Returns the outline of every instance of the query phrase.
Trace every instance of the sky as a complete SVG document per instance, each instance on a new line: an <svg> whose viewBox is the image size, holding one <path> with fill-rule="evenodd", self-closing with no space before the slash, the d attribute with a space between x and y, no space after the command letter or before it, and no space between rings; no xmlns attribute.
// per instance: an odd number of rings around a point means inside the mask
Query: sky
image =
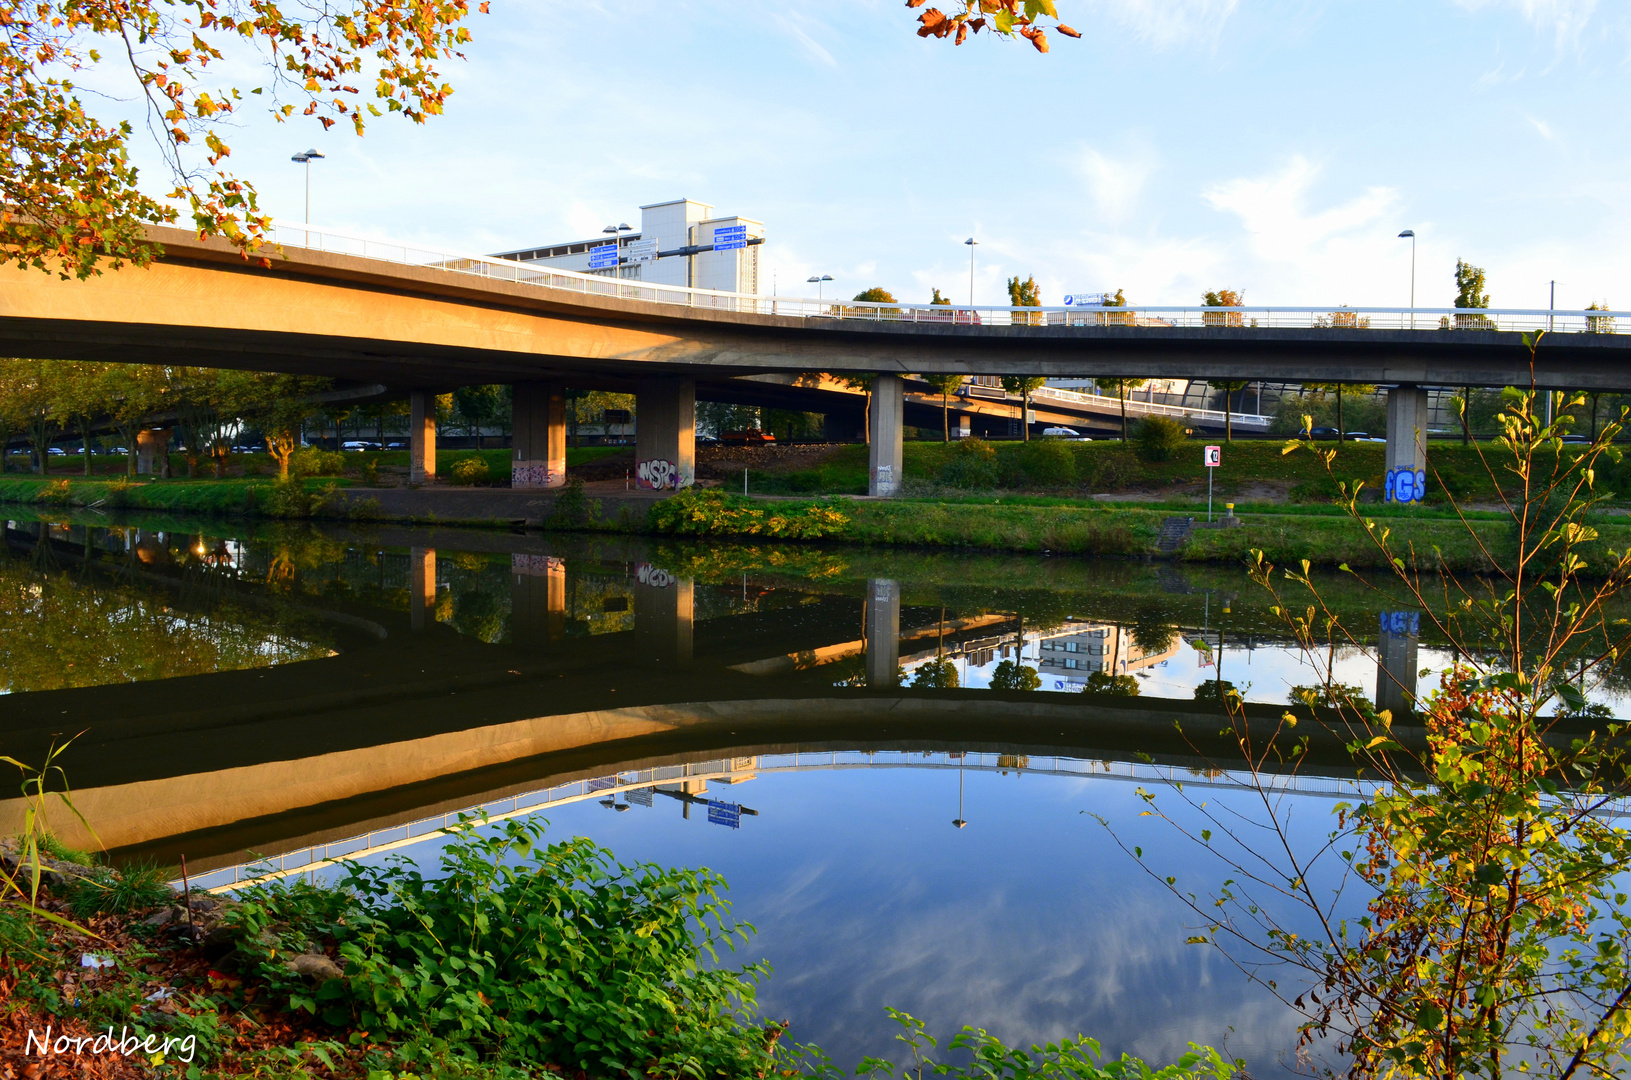
<svg viewBox="0 0 1631 1080"><path fill-rule="evenodd" d="M1618 0L1057 0L1060 13L1084 38L1052 37L1052 52L981 35L960 47L914 36L916 14L896 0L826 0L821 4L493 0L489 16L473 15L467 60L447 68L455 91L446 114L420 127L392 118L376 121L361 140L342 125L324 133L311 121L278 125L250 114L229 138L237 168L261 189L263 206L283 221L303 218L303 175L288 155L313 146L328 156L312 167L312 220L321 226L465 251L497 251L596 236L607 223L639 223L639 205L686 196L765 223L763 290L802 295L810 274L832 274L828 297L882 285L904 302L925 300L933 287L960 301L970 294L969 236L976 237L973 301L1006 304L1005 278L1034 275L1049 306L1068 293L1123 289L1135 305L1195 304L1206 289L1238 288L1252 305L1402 306L1411 298L1412 249L1399 231L1414 228L1417 305L1449 306L1458 257L1487 269L1492 307L1546 308L1554 279L1558 308L1631 303L1631 146L1621 126L1631 84L1631 4Z"/></svg>

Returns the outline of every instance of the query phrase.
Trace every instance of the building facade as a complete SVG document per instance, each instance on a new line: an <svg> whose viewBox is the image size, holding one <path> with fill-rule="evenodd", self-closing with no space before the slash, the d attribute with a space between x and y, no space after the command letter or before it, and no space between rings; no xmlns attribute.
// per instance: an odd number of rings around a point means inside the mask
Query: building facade
<svg viewBox="0 0 1631 1080"><path fill-rule="evenodd" d="M619 261L616 268L590 269L591 249L613 243L610 235L501 252L495 256L534 265L650 283L757 295L760 290L761 253L765 235L763 223L738 216L716 216L713 206L684 198L642 206L640 228L620 235L617 240ZM734 236L745 237L745 245L728 250L712 250L717 242Z"/></svg>

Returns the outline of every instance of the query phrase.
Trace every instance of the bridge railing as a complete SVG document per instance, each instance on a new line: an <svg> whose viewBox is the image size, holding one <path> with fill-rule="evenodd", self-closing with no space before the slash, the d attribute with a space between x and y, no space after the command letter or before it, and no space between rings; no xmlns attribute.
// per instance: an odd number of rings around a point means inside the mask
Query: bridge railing
<svg viewBox="0 0 1631 1080"><path fill-rule="evenodd" d="M582 295L634 300L702 309L825 320L961 325L1105 328L1205 328L1226 331L1327 329L1337 332L1373 330L1439 329L1631 334L1631 311L1358 307L1253 307L1151 306L1114 308L1073 306L1020 308L992 306L863 303L838 299L766 296L667 285L553 268L485 255L475 255L287 223L276 223L270 235L279 246L346 255L530 285Z"/></svg>

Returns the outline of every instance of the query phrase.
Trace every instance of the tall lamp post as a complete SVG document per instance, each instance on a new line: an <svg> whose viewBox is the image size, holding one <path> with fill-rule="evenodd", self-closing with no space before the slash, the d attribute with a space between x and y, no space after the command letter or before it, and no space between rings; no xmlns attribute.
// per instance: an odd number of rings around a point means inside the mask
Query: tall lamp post
<svg viewBox="0 0 1631 1080"><path fill-rule="evenodd" d="M1411 312L1410 321L1411 329L1415 326L1414 317L1414 297L1416 242L1416 235L1412 229L1406 229L1399 234L1399 238L1408 238L1412 240L1410 303Z"/></svg>
<svg viewBox="0 0 1631 1080"><path fill-rule="evenodd" d="M959 804L957 817L951 822L955 827L960 829L965 827L967 823L963 816L963 798L964 790L963 786L964 776L964 765L960 761L959 768Z"/></svg>
<svg viewBox="0 0 1631 1080"><path fill-rule="evenodd" d="M305 222L308 226L307 235L307 242L309 246L310 202L310 161L324 159L325 155L314 148L292 155L291 161L305 165Z"/></svg>
<svg viewBox="0 0 1631 1080"><path fill-rule="evenodd" d="M612 277L617 278L620 273L619 269L620 263L620 239L622 231L632 231L632 227L626 223L621 223L614 225L609 225L602 230L604 234L610 234L613 240L614 254L614 260L612 270Z"/></svg>
<svg viewBox="0 0 1631 1080"><path fill-rule="evenodd" d="M818 305L823 299L823 283L834 280L831 275L813 275L806 280L810 283L816 283L818 286Z"/></svg>
<svg viewBox="0 0 1631 1080"><path fill-rule="evenodd" d="M979 242L972 237L965 240L965 245L970 246L970 308L974 308L974 294L975 248ZM971 321L973 316L971 309Z"/></svg>

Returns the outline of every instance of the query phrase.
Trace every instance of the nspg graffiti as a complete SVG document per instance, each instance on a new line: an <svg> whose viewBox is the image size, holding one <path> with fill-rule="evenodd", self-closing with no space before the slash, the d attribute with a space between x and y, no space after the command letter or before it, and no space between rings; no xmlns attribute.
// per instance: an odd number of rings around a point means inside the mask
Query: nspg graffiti
<svg viewBox="0 0 1631 1080"><path fill-rule="evenodd" d="M662 568L654 567L648 563L641 563L637 569L637 579L640 584L661 588L667 588L677 580L670 572Z"/></svg>
<svg viewBox="0 0 1631 1080"><path fill-rule="evenodd" d="M662 458L639 462L637 468L638 486L653 489L676 489L684 483L676 463Z"/></svg>

